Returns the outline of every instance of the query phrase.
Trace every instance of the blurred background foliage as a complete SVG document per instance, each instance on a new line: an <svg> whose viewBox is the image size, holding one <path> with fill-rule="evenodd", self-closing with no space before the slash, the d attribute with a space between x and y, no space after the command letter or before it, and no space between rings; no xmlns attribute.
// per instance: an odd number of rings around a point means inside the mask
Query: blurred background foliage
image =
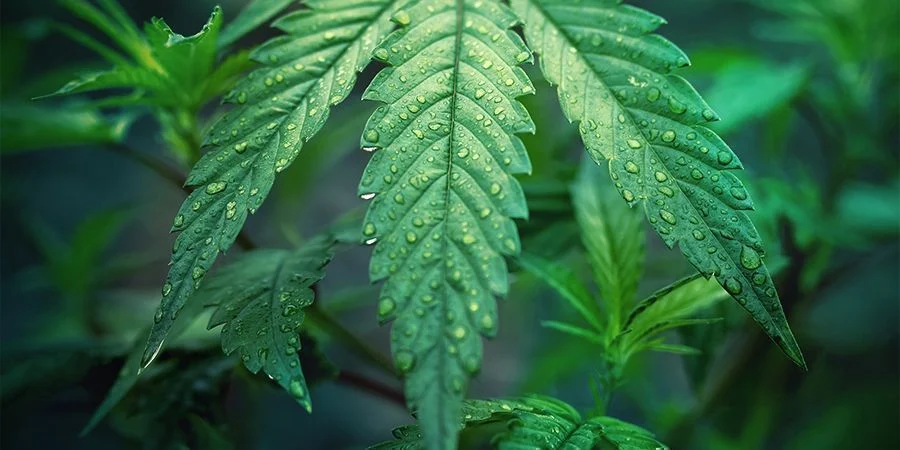
<svg viewBox="0 0 900 450"><path fill-rule="evenodd" d="M698 87L723 120L715 126L741 157L756 206L753 219L762 233L781 297L810 366L808 374L793 367L732 302L718 302L705 314L726 319L715 324L681 329L672 339L702 350L700 355L641 354L630 362L607 414L648 427L674 449L831 449L900 447L900 372L898 330L900 314L900 38L900 7L896 0L687 0L675 2L633 1L669 19L662 32L691 55L693 66L681 73ZM206 331L203 319L187 327L161 360L89 435L78 437L125 362L125 357L152 317L172 240L167 231L184 195L176 181L196 158L191 143L216 114L215 99L231 78L223 74L222 86L181 105L149 105L123 95L119 104L138 104L138 109L98 103L98 95L31 100L57 90L76 74L106 67L96 54L71 40L71 29L89 30L51 0L0 3L0 202L2 249L0 264L0 382L2 398L2 448L164 448L317 449L358 448L388 438L391 427L410 421L403 406L329 380L335 366L356 368L375 379L353 355L321 337L303 348L308 379L322 379L312 390L314 414L310 416L285 393L220 353L217 333ZM573 314L555 292L525 272L516 273L509 298L501 304L501 333L486 345L484 367L469 395L480 399L534 392L556 396L585 411L594 405L588 381L603 367L595 346L540 326L541 320L565 320ZM248 234L267 247L288 248L319 231L338 216L363 204L354 193L366 159L357 152L359 133L374 105L350 100L336 109L326 128L305 147L297 163L282 174L265 206L248 223ZM552 89L536 81L537 95L525 99L539 131L525 138L534 166L534 175L522 178L532 217L519 225L526 250L588 274L569 197L582 151L575 128L565 125ZM375 288L367 286L367 249L353 248L338 255L319 287L319 305L384 354L388 353L388 331L375 322ZM162 16L173 29L188 36L205 24L215 1L122 1L127 13L139 23ZM691 271L682 258L648 233L647 266L638 290L640 297ZM230 45L245 50L275 34L264 26ZM226 25L244 5L244 0L222 0ZM365 72L353 96L357 99L375 71ZM235 51L234 72L242 70L241 54ZM396 388L396 381L382 377L379 381Z"/></svg>

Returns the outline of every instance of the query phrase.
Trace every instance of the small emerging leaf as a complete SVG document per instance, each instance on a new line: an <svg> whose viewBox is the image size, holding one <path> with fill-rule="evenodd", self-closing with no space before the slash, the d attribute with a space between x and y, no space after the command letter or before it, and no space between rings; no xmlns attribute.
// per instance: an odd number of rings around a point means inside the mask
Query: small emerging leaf
<svg viewBox="0 0 900 450"><path fill-rule="evenodd" d="M643 269L645 237L639 209L630 207L623 203L608 179L595 164L584 160L572 189L572 193L575 215L581 231L581 238L589 258L602 301L611 318L610 323L620 326L627 307L633 301Z"/></svg>
<svg viewBox="0 0 900 450"><path fill-rule="evenodd" d="M585 286L574 272L561 264L548 261L534 255L524 253L517 259L522 267L539 279L547 283L552 287L596 330L604 330L603 317L596 303L587 286Z"/></svg>

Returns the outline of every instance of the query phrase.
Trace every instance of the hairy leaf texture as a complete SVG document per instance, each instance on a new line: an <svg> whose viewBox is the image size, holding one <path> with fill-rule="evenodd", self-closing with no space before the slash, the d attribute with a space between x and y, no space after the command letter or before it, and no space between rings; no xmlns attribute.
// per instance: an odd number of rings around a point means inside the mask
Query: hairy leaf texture
<svg viewBox="0 0 900 450"><path fill-rule="evenodd" d="M288 166L300 152L302 145L321 128L328 116L330 107L342 101L351 90L357 74L369 61L372 48L392 28L388 19L398 0L321 0L306 2L311 8L292 13L276 21L275 26L288 34L267 42L254 52L253 57L264 66L253 72L228 95L226 101L238 105L214 125L207 139L208 151L191 171L187 184L195 189L182 206L174 221L173 231L180 231L174 247L170 271L162 291L163 296L143 359L145 367L155 357L177 313L211 267L218 254L231 246L249 214L257 210L271 189L276 174Z"/></svg>
<svg viewBox="0 0 900 450"><path fill-rule="evenodd" d="M516 98L534 89L518 64L532 58L521 39L510 28L517 20L508 8L497 1L471 0L424 0L396 13L392 19L400 26L372 54L389 65L373 81L363 98L383 102L368 122L360 145L374 152L359 187L362 198L373 198L362 230L367 243L376 243L369 270L372 281L385 280L377 310L382 321L395 320L392 332L392 348L396 366L404 376L407 401L418 417L428 448L456 448L457 420L469 378L481 368L482 347L479 335L494 336L497 326L495 297L505 295L508 289L506 255L515 255L521 247L513 218L528 215L522 189L512 174L530 172L530 165L524 146L514 133L533 131L533 122Z"/></svg>
<svg viewBox="0 0 900 450"><path fill-rule="evenodd" d="M311 405L298 354L300 347L299 335L304 316L303 309L312 305L315 296L311 286L325 277L324 266L332 259L335 241L330 235L312 239L298 250L258 250L246 253L229 265L219 269L197 293L193 301L218 306L209 323L209 329L222 324L222 348L227 355L237 350L245 366L254 374L262 370L286 390L310 412Z"/></svg>
<svg viewBox="0 0 900 450"><path fill-rule="evenodd" d="M541 68L548 81L557 86L563 110L569 120L578 122L587 151L598 164L608 166L609 172L625 202L642 208L649 221L670 248L677 244L688 260L706 276L714 276L792 360L805 368L802 354L790 330L769 272L761 260L763 249L759 235L744 211L753 208L746 190L732 171L742 167L737 157L719 137L702 124L718 118L685 79L669 73L675 68L689 64L686 55L671 42L653 33L665 20L644 10L621 4L621 0L512 0L513 8L525 22L525 36L541 57Z"/></svg>

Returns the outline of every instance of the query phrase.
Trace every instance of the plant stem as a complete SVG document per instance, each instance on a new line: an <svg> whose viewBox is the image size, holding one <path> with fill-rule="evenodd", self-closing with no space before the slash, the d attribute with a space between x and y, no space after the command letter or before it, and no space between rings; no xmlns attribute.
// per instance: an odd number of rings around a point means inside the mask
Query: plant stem
<svg viewBox="0 0 900 450"><path fill-rule="evenodd" d="M325 333L367 361L395 377L396 373L390 360L366 344L333 318L315 306L307 310L307 319L311 321ZM117 143L104 147L111 152L131 159L177 186L185 193L189 194L193 191L185 185L186 177L180 170L161 160L121 143ZM374 380L353 372L341 371L337 380L377 394L401 405L405 405L403 393ZM234 242L243 250L248 251L259 248L246 232L242 229Z"/></svg>

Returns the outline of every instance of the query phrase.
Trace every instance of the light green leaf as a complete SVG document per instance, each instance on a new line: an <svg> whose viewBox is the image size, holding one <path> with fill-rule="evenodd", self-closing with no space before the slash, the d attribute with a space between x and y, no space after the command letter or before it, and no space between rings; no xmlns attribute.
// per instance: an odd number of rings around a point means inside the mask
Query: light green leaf
<svg viewBox="0 0 900 450"><path fill-rule="evenodd" d="M315 237L298 250L256 250L242 255L232 263L218 270L195 295L191 302L218 306L209 323L209 329L223 324L222 347L225 354L240 353L244 365L254 374L262 370L293 396L307 411L311 411L310 398L298 355L300 349L299 334L305 315L302 310L312 305L315 295L310 287L324 277L324 267L333 257L335 239L331 236Z"/></svg>
<svg viewBox="0 0 900 450"><path fill-rule="evenodd" d="M309 2L311 8L287 15L276 22L276 26L289 34L271 40L254 52L254 58L266 65L252 73L231 92L226 100L239 106L224 116L212 129L207 139L209 150L193 168L187 183L196 189L183 204L174 221L173 231L182 231L175 243L170 271L163 289L163 297L144 357L144 366L152 361L176 315L212 265L218 254L231 246L249 214L257 210L270 191L276 174L288 166L299 153L303 144L321 128L328 116L329 107L343 100L352 88L357 72L367 64L372 47L390 30L388 18L397 2L388 0L359 0L350 2L321 1Z"/></svg>
<svg viewBox="0 0 900 450"><path fill-rule="evenodd" d="M786 320L770 275L761 259L763 248L757 231L743 211L753 208L746 190L731 171L742 167L736 156L717 135L700 124L718 119L685 79L668 73L674 68L688 65L688 58L674 44L653 33L665 20L648 12L610 0L512 0L513 7L524 20L526 37L540 55L543 74L557 87L564 112L571 121L577 121L588 153L598 164L607 166L618 190L629 204L640 204L650 222L669 247L679 244L683 254L705 275L715 277L791 359L804 368L803 357Z"/></svg>
<svg viewBox="0 0 900 450"><path fill-rule="evenodd" d="M183 108L193 112L211 99L231 87L234 76L248 68L247 56L240 53L216 65L216 41L222 22L221 8L216 7L200 32L188 37L176 33L161 19L155 18L145 26L143 36L114 0L105 0L101 2L109 15L82 0L66 0L65 5L75 13L95 25L117 43L132 59L127 59L82 32L63 25L58 28L66 34L115 64L114 68L104 71L84 74L46 97L110 89L134 89L130 96L118 98L125 104L143 104L173 108ZM115 106L117 102L101 103L105 106Z"/></svg>
<svg viewBox="0 0 900 450"><path fill-rule="evenodd" d="M223 48L228 47L242 37L270 20L277 14L296 1L294 0L253 0L246 6L245 6L237 16L225 26L219 36L218 47Z"/></svg>
<svg viewBox="0 0 900 450"><path fill-rule="evenodd" d="M0 151L3 155L29 150L75 145L108 144L121 142L125 137L135 116L131 114L106 118L98 111L88 106L56 105L52 108L33 105L4 102L0 110Z"/></svg>
<svg viewBox="0 0 900 450"><path fill-rule="evenodd" d="M704 278L699 274L679 280L672 284L659 290L641 302L632 310L623 328L630 330L631 336L641 336L649 330L667 322L687 317L706 308L727 297L727 293L713 280Z"/></svg>
<svg viewBox="0 0 900 450"><path fill-rule="evenodd" d="M639 209L630 207L621 201L609 180L595 164L584 161L572 189L573 204L576 218L581 230L581 238L588 255L602 299L610 316L610 323L620 327L626 309L634 299L643 268L645 237Z"/></svg>
<svg viewBox="0 0 900 450"><path fill-rule="evenodd" d="M182 104L198 107L209 100L199 96L216 61L216 41L222 22L222 10L216 7L201 31L191 36L186 37L174 32L162 18L153 18L145 27L145 32L153 57L164 70L164 77L169 84L180 88L172 94L184 95L186 97L177 101Z"/></svg>
<svg viewBox="0 0 900 450"><path fill-rule="evenodd" d="M587 286L585 286L574 272L562 264L551 262L534 255L524 253L517 260L523 268L539 279L545 282L555 289L587 322L597 330L604 330L603 317L596 303Z"/></svg>
<svg viewBox="0 0 900 450"><path fill-rule="evenodd" d="M370 119L361 143L365 150L374 151L358 189L363 198L373 198L362 230L367 243L376 244L371 260L370 276L373 281L385 280L378 306L380 320L396 320L392 329L392 350L397 367L404 376L407 402L417 414L428 449L456 449L457 421L469 378L480 369L482 353L481 335L493 336L497 329L496 298L508 292L507 266L504 256L519 253L520 245L513 217L526 217L524 193L512 174L531 171L524 146L515 134L534 130L530 118L516 98L534 90L519 64L532 58L521 39L510 28L518 19L499 1L469 0L428 0L411 3L409 9L398 11L393 18L401 27L374 50L373 56L389 65L374 78L363 98L383 102Z"/></svg>
<svg viewBox="0 0 900 450"><path fill-rule="evenodd" d="M603 337L595 332L575 325L554 321L543 321L541 324L542 326L582 338L599 345L603 345L604 341Z"/></svg>

